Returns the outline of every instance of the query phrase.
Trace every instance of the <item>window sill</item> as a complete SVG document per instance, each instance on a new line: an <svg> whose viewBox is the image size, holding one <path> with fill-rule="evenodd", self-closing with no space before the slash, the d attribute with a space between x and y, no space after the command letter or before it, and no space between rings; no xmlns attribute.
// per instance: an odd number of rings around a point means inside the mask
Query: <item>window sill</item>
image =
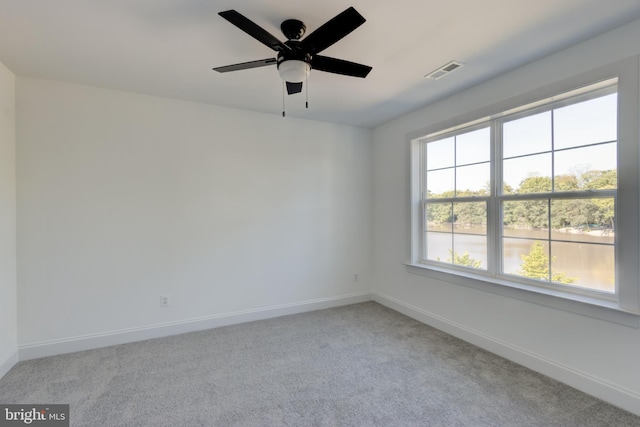
<svg viewBox="0 0 640 427"><path fill-rule="evenodd" d="M525 301L556 309L586 316L635 328L640 328L640 313L629 312L618 307L615 302L610 302L585 296L565 293L548 289L535 287L467 272L460 272L452 273L445 269L421 264L406 263L406 272L446 282Z"/></svg>

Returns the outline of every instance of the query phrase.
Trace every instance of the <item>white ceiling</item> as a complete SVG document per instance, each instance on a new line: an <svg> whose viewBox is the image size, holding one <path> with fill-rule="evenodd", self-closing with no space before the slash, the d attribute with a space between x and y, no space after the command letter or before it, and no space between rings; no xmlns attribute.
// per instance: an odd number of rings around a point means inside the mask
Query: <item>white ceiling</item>
<svg viewBox="0 0 640 427"><path fill-rule="evenodd" d="M50 79L277 114L282 110L282 84L274 66L223 74L212 71L212 67L272 57L275 53L217 15L219 11L235 9L283 41L279 25L286 18L296 18L306 22L307 34L352 5L368 20L361 26L321 54L373 66L373 70L365 80L312 70L308 87L309 109L304 109L305 93L285 97L288 116L368 127L372 127L548 54L640 18L640 0L461 0L439 1L411 0L381 1L219 0L0 0L0 61L17 75ZM451 60L465 62L464 67L437 81L425 79L424 75Z"/></svg>

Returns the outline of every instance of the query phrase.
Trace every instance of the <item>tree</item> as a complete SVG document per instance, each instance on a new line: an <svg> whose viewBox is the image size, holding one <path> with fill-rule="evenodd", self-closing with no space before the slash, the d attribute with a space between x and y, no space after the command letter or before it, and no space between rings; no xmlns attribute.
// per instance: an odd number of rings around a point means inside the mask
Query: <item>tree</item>
<svg viewBox="0 0 640 427"><path fill-rule="evenodd" d="M454 204L454 216L453 214L454 221L458 227L460 226L465 227L482 226L486 225L486 202L459 202Z"/></svg>
<svg viewBox="0 0 640 427"><path fill-rule="evenodd" d="M452 209L452 203L447 202L445 203L436 203L428 204L426 210L427 218L427 222L440 225L445 224L450 224L454 222L454 219Z"/></svg>
<svg viewBox="0 0 640 427"><path fill-rule="evenodd" d="M548 226L548 205L545 200L532 200L516 201L512 203L513 208L512 217L515 218L515 225L523 227L538 229L546 229Z"/></svg>
<svg viewBox="0 0 640 427"><path fill-rule="evenodd" d="M522 180L518 189L517 188L517 192L521 194L530 193L535 193L550 192L552 189L552 181L550 177L544 176L531 176Z"/></svg>
<svg viewBox="0 0 640 427"><path fill-rule="evenodd" d="M612 189L617 188L617 170L593 170L584 173L581 178L584 188L593 189ZM604 198L602 199L593 199L593 203L597 208L597 221L603 225L608 225L613 228L615 213L614 199L610 198Z"/></svg>
<svg viewBox="0 0 640 427"><path fill-rule="evenodd" d="M557 197L551 199L551 215L549 211L549 199L536 198L508 201L502 203L503 226L538 230L571 228L590 229L613 229L615 217L615 202L613 197L598 197L591 198ZM428 202L426 213L426 219L432 231L451 231L455 222L457 228L479 227L486 226L487 214L485 202L451 202L457 197L476 197L490 194L489 185L477 190L450 190L437 194L427 191ZM590 190L594 191L617 188L617 170L594 170L583 168L566 174L556 175L552 178L547 176L529 176L523 179L517 188L513 188L506 184L503 185L503 194L531 194L572 192ZM449 199L446 202L437 199Z"/></svg>
<svg viewBox="0 0 640 427"><path fill-rule="evenodd" d="M580 178L581 184L582 187L588 189L612 189L617 188L617 170L590 170L583 173Z"/></svg>
<svg viewBox="0 0 640 427"><path fill-rule="evenodd" d="M446 262L452 263L456 265L459 265L474 268L481 268L482 261L470 257L469 253L466 250L463 255L458 255L454 250L449 249L450 256L447 258ZM438 257L438 261L440 260Z"/></svg>
<svg viewBox="0 0 640 427"><path fill-rule="evenodd" d="M520 256L523 262L521 265L521 270L517 273L523 276L540 280L549 280L549 258L542 243L536 241L531 246L528 254Z"/></svg>
<svg viewBox="0 0 640 427"><path fill-rule="evenodd" d="M554 191L575 191L580 189L578 176L569 174L571 175L559 175L555 176L554 181Z"/></svg>
<svg viewBox="0 0 640 427"><path fill-rule="evenodd" d="M549 281L549 270L550 266L549 257L542 243L536 240L531 246L528 254L520 256L523 262L521 265L521 270L517 273L523 276L539 280ZM556 273L551 276L551 281L556 283L569 284L574 282L578 279L566 277L564 273ZM552 261L555 261L555 256Z"/></svg>

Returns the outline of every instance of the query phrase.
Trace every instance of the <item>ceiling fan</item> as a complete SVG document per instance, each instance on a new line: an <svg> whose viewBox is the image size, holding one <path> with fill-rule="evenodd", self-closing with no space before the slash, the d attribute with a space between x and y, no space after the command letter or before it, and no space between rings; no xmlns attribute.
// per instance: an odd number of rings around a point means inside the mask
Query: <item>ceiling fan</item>
<svg viewBox="0 0 640 427"><path fill-rule="evenodd" d="M331 73L364 78L371 71L372 67L340 59L324 56L318 54L350 33L366 21L352 6L325 23L302 40L306 27L302 21L295 19L288 19L282 22L281 29L287 41L283 43L271 34L235 10L219 12L219 15L246 33L278 53L276 58L269 58L219 67L212 69L222 73L260 67L276 64L280 76L286 83L287 92L289 95L301 92L303 84L312 69Z"/></svg>

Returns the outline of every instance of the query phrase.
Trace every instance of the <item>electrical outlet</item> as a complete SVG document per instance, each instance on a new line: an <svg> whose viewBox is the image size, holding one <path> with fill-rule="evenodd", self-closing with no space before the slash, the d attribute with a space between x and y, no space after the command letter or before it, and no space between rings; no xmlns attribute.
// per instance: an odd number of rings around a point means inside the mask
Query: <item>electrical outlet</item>
<svg viewBox="0 0 640 427"><path fill-rule="evenodd" d="M353 273L353 280L354 282L358 282L359 280L359 274L357 273Z"/></svg>
<svg viewBox="0 0 640 427"><path fill-rule="evenodd" d="M171 304L171 295L168 293L163 293L161 294L160 295L160 307L169 307Z"/></svg>

